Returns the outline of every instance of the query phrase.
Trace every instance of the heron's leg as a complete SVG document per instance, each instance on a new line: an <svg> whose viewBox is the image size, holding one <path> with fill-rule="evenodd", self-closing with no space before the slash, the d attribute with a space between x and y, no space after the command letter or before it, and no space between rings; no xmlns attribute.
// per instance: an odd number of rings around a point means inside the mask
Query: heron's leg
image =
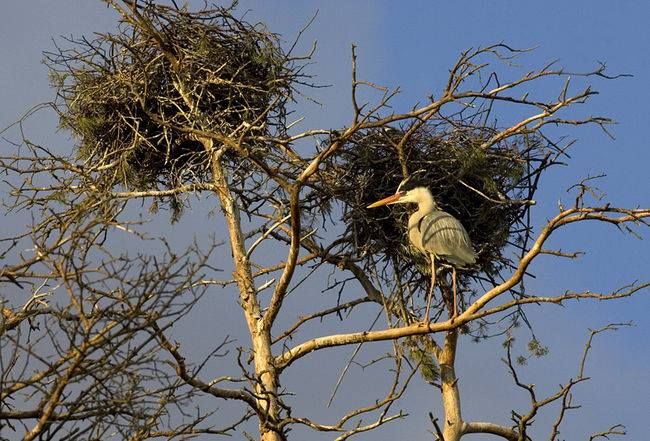
<svg viewBox="0 0 650 441"><path fill-rule="evenodd" d="M453 300L453 314L452 318L456 317L458 312L457 307L457 281L456 268L452 266L452 278Z"/></svg>
<svg viewBox="0 0 650 441"><path fill-rule="evenodd" d="M426 323L428 323L429 319L430 307L435 286L436 277L435 258L434 254L430 254L431 264L431 281L428 294L427 299L425 314L424 318Z"/></svg>

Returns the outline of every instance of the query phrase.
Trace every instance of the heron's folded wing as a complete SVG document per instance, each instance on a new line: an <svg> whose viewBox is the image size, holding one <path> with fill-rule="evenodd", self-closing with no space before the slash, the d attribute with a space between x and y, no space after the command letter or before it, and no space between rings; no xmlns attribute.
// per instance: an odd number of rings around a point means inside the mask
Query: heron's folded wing
<svg viewBox="0 0 650 441"><path fill-rule="evenodd" d="M471 241L465 229L459 221L451 215L442 211L433 211L422 218L419 222L419 230L422 236L422 245L424 249L438 256L446 259L452 264L460 266L472 264L476 261L476 255L472 247Z"/></svg>

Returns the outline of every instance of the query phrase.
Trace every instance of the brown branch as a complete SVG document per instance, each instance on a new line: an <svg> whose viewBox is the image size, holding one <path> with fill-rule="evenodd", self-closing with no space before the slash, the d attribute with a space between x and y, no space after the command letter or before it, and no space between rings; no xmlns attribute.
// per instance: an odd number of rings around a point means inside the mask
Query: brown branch
<svg viewBox="0 0 650 441"><path fill-rule="evenodd" d="M291 223L290 244L285 266L281 276L277 283L268 306L267 311L264 315L262 325L266 330L271 328L280 309L295 269L300 247L301 235L301 224L300 217L301 213L300 204L300 195L303 185L313 174L317 172L321 162L338 150L346 139L347 139L358 129L358 125L353 125L314 158L296 179L289 192L289 209L291 217Z"/></svg>
<svg viewBox="0 0 650 441"><path fill-rule="evenodd" d="M512 428L488 422L464 422L462 430L463 434L471 434L484 433L498 436L509 441L519 441L519 434Z"/></svg>
<svg viewBox="0 0 650 441"><path fill-rule="evenodd" d="M24 441L31 441L40 435L45 429L61 399L64 390L69 384L70 379L77 371L85 357L85 355L80 350L75 356L63 375L56 379L52 388L47 395L47 400L41 405L38 419L36 424L24 437Z"/></svg>
<svg viewBox="0 0 650 441"><path fill-rule="evenodd" d="M625 426L621 424L616 425L612 426L606 430L593 434L589 437L589 441L593 441L600 438L603 438L610 441L610 436L614 435L618 435L623 436L627 434Z"/></svg>
<svg viewBox="0 0 650 441"><path fill-rule="evenodd" d="M189 373L185 362L185 358L180 354L178 345L172 344L167 338L160 327L155 322L151 322L151 327L154 332L154 335L164 349L171 355L175 362L177 375L187 384L213 396L225 399L233 399L245 402L258 414L263 414L255 397L249 393L243 390L234 390L216 387L215 386L204 382Z"/></svg>
<svg viewBox="0 0 650 441"><path fill-rule="evenodd" d="M163 190L154 190L132 191L115 192L111 193L112 197L119 199L146 198L149 197L161 197L187 193L196 193L202 191L216 191L216 188L213 183L194 183L196 184L184 185L169 189Z"/></svg>
<svg viewBox="0 0 650 441"><path fill-rule="evenodd" d="M280 335L274 338L272 342L274 344L290 336L300 327L304 324L312 320L319 318L323 318L329 315L338 313L354 307L354 306L371 301L369 297L365 297L357 299L311 314L300 318L294 324Z"/></svg>
<svg viewBox="0 0 650 441"><path fill-rule="evenodd" d="M606 294L588 291L582 292L568 292L564 294L556 296L530 296L515 299L492 308L486 309L473 315L471 320L474 320L495 314L499 312L505 311L519 305L547 303L557 304L561 304L568 300L572 300L589 299L603 301L626 298L631 296L650 287L650 281L642 284L635 284L624 287L612 293Z"/></svg>
<svg viewBox="0 0 650 441"><path fill-rule="evenodd" d="M406 417L407 415L401 412L391 416L386 416L392 404L404 394L417 369L412 369L400 387L401 357L396 357L393 379L392 383L385 397L370 405L352 410L343 416L334 425L326 425L317 423L308 418L300 417L291 417L284 420L283 424L297 423L305 425L319 431L330 432L341 432L343 434L335 439L342 441L347 439L353 435L371 430L395 419ZM376 421L365 425L359 425L352 429L345 429L345 424L354 418L364 414L384 408Z"/></svg>

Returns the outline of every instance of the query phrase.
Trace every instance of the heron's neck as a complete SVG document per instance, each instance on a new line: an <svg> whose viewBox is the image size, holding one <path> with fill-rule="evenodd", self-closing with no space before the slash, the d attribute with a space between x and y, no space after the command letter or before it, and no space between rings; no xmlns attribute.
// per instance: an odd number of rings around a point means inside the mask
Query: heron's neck
<svg viewBox="0 0 650 441"><path fill-rule="evenodd" d="M424 213L428 213L438 208L433 198L427 195L427 197L424 197L419 201L418 206L418 212Z"/></svg>

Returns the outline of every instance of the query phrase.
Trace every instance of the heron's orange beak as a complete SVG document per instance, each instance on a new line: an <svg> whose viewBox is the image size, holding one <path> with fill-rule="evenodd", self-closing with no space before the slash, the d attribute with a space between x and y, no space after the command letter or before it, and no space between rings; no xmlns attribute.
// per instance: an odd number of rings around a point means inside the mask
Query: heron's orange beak
<svg viewBox="0 0 650 441"><path fill-rule="evenodd" d="M404 194L403 192L399 192L392 195L368 205L367 208L374 208L398 202Z"/></svg>

